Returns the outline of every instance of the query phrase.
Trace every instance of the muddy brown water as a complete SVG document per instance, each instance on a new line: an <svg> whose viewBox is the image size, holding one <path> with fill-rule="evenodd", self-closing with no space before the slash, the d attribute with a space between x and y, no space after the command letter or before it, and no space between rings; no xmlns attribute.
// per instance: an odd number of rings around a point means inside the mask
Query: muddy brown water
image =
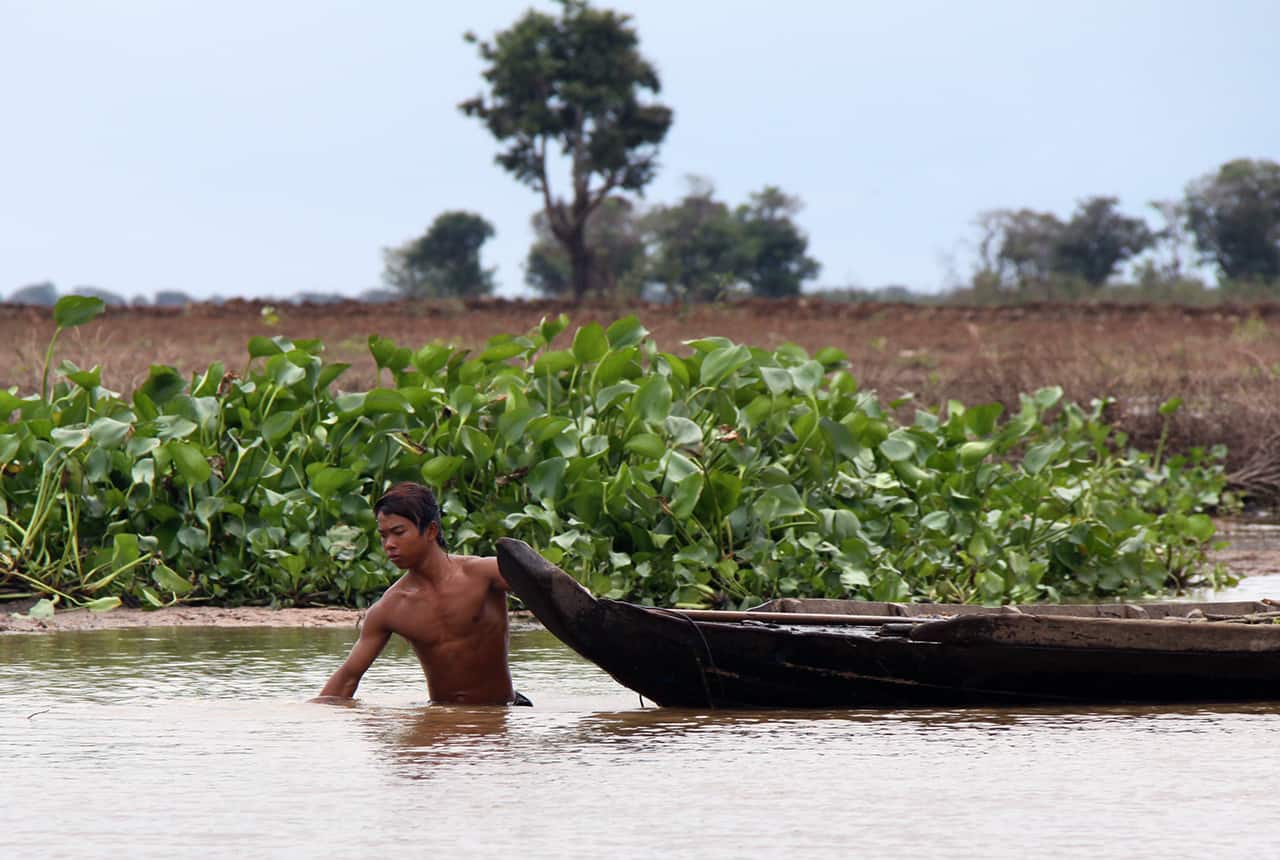
<svg viewBox="0 0 1280 860"><path fill-rule="evenodd" d="M0 637L0 855L7 857L335 857L368 856L686 857L841 856L878 857L1269 856L1280 806L1280 704L1008 710L703 712L649 707L538 628L517 629L512 636L513 675L535 708L492 709L432 707L412 654L395 644L372 668L351 708L307 703L353 642L350 629L222 629L197 627L101 630ZM1280 594L1280 577L1254 577L1229 595Z"/></svg>

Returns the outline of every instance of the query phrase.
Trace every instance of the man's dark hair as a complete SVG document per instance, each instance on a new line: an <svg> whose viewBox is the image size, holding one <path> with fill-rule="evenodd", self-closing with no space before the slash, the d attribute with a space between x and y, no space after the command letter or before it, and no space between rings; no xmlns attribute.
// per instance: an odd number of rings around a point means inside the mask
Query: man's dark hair
<svg viewBox="0 0 1280 860"><path fill-rule="evenodd" d="M393 486L377 500L373 508L375 515L382 513L404 517L416 525L420 534L433 522L437 525L437 542L442 549L447 549L442 533L438 504L434 495L428 487L412 482L403 482Z"/></svg>

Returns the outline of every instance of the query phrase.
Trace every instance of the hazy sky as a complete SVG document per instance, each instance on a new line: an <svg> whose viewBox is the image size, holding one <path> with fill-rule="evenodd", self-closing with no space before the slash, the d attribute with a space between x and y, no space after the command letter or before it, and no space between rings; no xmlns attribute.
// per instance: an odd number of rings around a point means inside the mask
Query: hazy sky
<svg viewBox="0 0 1280 860"><path fill-rule="evenodd" d="M0 295L47 278L64 290L87 283L130 296L177 288L198 296L284 296L305 290L355 294L380 282L382 248L417 236L444 209L473 209L498 230L483 252L505 295L522 295L530 216L540 199L493 163L497 142L455 106L481 89L479 56L461 37L470 28L486 39L532 5L527 1L413 2L110 0L0 0ZM1280 3L1270 0L1074 0L1070 2L902 0L851 2L715 0L627 0L607 5L633 14L643 52L657 65L675 117L648 200L673 203L690 173L708 177L730 205L770 183L805 201L798 220L823 268L820 286L903 284L934 291L970 269L973 217L986 208L1027 206L1067 215L1081 196L1115 194L1127 212L1144 215L1147 201L1179 196L1188 181L1235 157L1280 158Z"/></svg>

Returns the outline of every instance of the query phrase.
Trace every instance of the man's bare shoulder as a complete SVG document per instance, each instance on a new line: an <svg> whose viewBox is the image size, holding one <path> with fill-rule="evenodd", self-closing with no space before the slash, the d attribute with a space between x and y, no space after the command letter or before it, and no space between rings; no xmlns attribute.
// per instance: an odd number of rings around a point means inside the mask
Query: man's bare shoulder
<svg viewBox="0 0 1280 860"><path fill-rule="evenodd" d="M387 588L379 598L368 608L363 617L364 625L387 626L394 617L399 607L403 605L407 598L402 578Z"/></svg>
<svg viewBox="0 0 1280 860"><path fill-rule="evenodd" d="M452 558L457 566L466 576L480 578L487 580L493 585L506 590L506 583L501 577L497 557L452 555Z"/></svg>

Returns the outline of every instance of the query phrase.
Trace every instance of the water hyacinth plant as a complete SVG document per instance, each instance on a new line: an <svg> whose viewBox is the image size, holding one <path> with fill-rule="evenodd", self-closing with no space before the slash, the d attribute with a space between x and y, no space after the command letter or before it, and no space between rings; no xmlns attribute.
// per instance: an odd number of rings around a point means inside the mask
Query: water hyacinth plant
<svg viewBox="0 0 1280 860"><path fill-rule="evenodd" d="M325 362L321 342L254 337L238 373L216 363L189 378L161 365L128 397L101 387L101 371L62 363L54 386L38 396L1 391L0 597L39 596L105 609L119 600L152 607L174 602L366 605L395 577L377 548L369 502L396 480L420 480L438 489L451 550L486 555L501 535L525 539L600 595L660 605L741 607L779 595L990 602L1143 595L1220 579L1224 573L1203 563L1215 527L1206 513L1223 500L1222 450L1173 458L1133 451L1103 420L1104 403L1066 404L1056 387L1025 395L1012 415L996 404L918 409L909 425L894 418L904 408L860 389L840 351L760 350L717 336L687 342L685 355L662 351L635 317L575 329L560 315L521 335L494 336L479 353L440 343L411 350L378 336L368 338L380 386L348 393L336 386L347 365ZM71 296L54 311L58 330L86 322L102 308Z"/></svg>

